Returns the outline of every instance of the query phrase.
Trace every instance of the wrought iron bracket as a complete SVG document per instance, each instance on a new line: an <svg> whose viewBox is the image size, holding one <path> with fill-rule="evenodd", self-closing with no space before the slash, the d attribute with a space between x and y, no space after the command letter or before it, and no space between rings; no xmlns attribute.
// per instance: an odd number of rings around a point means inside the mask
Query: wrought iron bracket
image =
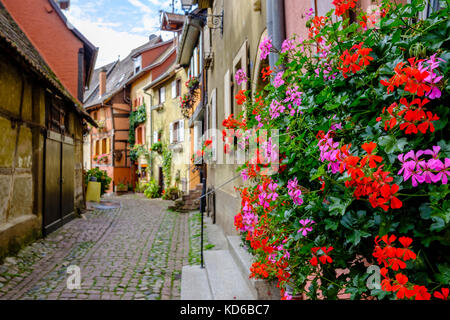
<svg viewBox="0 0 450 320"><path fill-rule="evenodd" d="M208 23L208 18L210 18L210 24L208 24L209 29L220 29L221 31L221 35L223 35L223 23L224 11L222 8L221 14L205 14L207 15L201 14L189 13L188 15L191 17L199 19L204 23Z"/></svg>

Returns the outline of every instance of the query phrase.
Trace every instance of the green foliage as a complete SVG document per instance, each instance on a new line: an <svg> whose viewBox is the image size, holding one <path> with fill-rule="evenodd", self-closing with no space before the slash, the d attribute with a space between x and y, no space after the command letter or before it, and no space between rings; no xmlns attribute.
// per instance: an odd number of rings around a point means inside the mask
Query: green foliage
<svg viewBox="0 0 450 320"><path fill-rule="evenodd" d="M144 193L147 198L158 198L160 195L160 188L158 184L155 179L152 178L148 184L147 182L144 186Z"/></svg>
<svg viewBox="0 0 450 320"><path fill-rule="evenodd" d="M162 149L162 165L164 180L164 185L166 186L170 186L171 184L172 178L171 174L172 160L172 154L170 150L167 147L163 146Z"/></svg>
<svg viewBox="0 0 450 320"><path fill-rule="evenodd" d="M96 167L87 171L84 176L85 178L85 184L87 185L91 177L94 177L98 180L96 181L101 183L101 195L103 195L109 187L112 180L107 174L107 172Z"/></svg>
<svg viewBox="0 0 450 320"><path fill-rule="evenodd" d="M162 197L162 199L167 200L175 200L179 198L181 194L180 189L179 191L177 187L169 187L164 190Z"/></svg>
<svg viewBox="0 0 450 320"><path fill-rule="evenodd" d="M151 151L154 151L158 153L162 153L162 150L163 146L161 142L159 141L154 143L153 143L151 147Z"/></svg>
<svg viewBox="0 0 450 320"><path fill-rule="evenodd" d="M135 149L133 152L133 147L135 143L135 130L138 125L146 121L147 117L145 104L144 104L140 106L139 106L136 111L132 111L130 114L129 119L129 136L128 141L130 144L131 149L130 152L130 157L132 161L136 161L137 157L137 154Z"/></svg>
<svg viewBox="0 0 450 320"><path fill-rule="evenodd" d="M289 252L289 286L294 287L294 293L303 292L308 281L310 299L316 299L319 289L325 298L336 299L339 290L344 289L356 299L371 294L381 298L393 296L382 291L371 291L366 286L366 268L361 260L355 260L357 256L364 257L371 263L376 263L372 256L375 237L390 234L411 237L413 251L417 253L417 261L409 264L407 273L411 282L433 290L449 283L450 209L447 183L424 183L414 187L398 173L402 166L397 155L413 150L428 149L438 144L441 148L439 159L449 158L450 150L447 125L448 116L450 57L449 45L450 25L448 8L432 14L427 20L414 19L423 7L423 1L413 1L406 5L391 5L389 12L381 20L378 28L361 29L357 23L348 26L349 20L334 22L323 27L313 39L298 45L295 54L281 53L278 65L284 65L283 85L276 87L271 83L267 84L263 93L266 108L260 111L258 103L249 102L246 106L248 128L256 127L260 122L252 115L253 111L263 119L269 119L262 129L278 128L280 133L279 140L281 163L286 169L270 177L280 185L278 198L273 210L266 212L259 208L259 214L267 213L267 219L260 219L260 225L267 222L268 242L284 239L283 248ZM413 57L425 59L434 54L445 60L438 65L444 79L438 84L443 96L430 101L426 108L439 116L434 132L408 134L397 128L384 131L384 123L376 121L384 109L405 96L406 92L401 88L389 93L379 81L391 78L398 63ZM401 208L386 211L372 206L368 199L355 197L352 189L344 185L350 178L340 173L333 174L320 158L317 135L320 130L326 132L336 123L342 123L342 129L335 132L334 140L340 145L351 144L351 153L357 156L364 156L361 146L369 141L377 143L376 155L383 157L383 171L389 172L400 189L397 195L403 204ZM359 43L372 50L370 55L373 59L367 67L345 78L338 69L343 53ZM286 98L286 89L296 84L302 93L301 114L288 115L286 111L283 115L272 119L269 107L273 100L281 101ZM310 265L311 247L333 246L333 263L321 266L321 274L309 283L308 277L317 270ZM323 45L330 45L330 65L336 77L331 78L318 67L319 58L315 41L320 37L326 41ZM303 205L294 206L283 189L294 176L306 190L302 189ZM305 237L298 233L300 219L314 219L313 231ZM256 261L267 263L267 258L261 250L253 250ZM347 274L336 277L336 268L349 269ZM248 190L254 190L262 181L257 179Z"/></svg>

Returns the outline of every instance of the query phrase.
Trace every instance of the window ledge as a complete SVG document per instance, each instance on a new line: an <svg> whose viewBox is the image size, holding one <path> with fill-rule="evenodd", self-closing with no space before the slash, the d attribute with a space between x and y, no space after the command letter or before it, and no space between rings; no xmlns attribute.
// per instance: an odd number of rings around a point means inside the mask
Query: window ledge
<svg viewBox="0 0 450 320"><path fill-rule="evenodd" d="M169 150L176 152L182 152L183 150L183 146L182 142L176 142L174 143L173 143L168 146Z"/></svg>
<svg viewBox="0 0 450 320"><path fill-rule="evenodd" d="M164 103L162 103L158 105L152 107L151 110L162 111L164 108Z"/></svg>

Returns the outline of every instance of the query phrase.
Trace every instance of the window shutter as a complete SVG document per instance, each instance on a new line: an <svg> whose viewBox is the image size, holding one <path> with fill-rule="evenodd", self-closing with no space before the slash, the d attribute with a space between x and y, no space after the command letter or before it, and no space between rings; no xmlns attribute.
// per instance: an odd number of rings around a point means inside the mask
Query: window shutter
<svg viewBox="0 0 450 320"><path fill-rule="evenodd" d="M213 89L212 93L211 94L211 122L212 136L213 144L212 142L213 154L213 160L216 161L217 159L217 138L218 140L217 133L217 115L216 94L216 89Z"/></svg>
<svg viewBox="0 0 450 320"><path fill-rule="evenodd" d="M107 138L106 141L106 154L109 154L110 152L110 138Z"/></svg>
<svg viewBox="0 0 450 320"><path fill-rule="evenodd" d="M153 143L159 142L158 141L158 133L159 132L155 131L153 133Z"/></svg>
<svg viewBox="0 0 450 320"><path fill-rule="evenodd" d="M178 140L179 142L183 142L184 140L184 120L182 119L183 120L179 120L178 133Z"/></svg>
<svg viewBox="0 0 450 320"><path fill-rule="evenodd" d="M174 82L173 80L171 84L172 94L172 99L177 97L177 93L176 90L177 92L176 88L177 90L176 85L176 80L174 80Z"/></svg>
<svg viewBox="0 0 450 320"><path fill-rule="evenodd" d="M173 123L170 123L169 133L170 139L170 144L174 143L173 142Z"/></svg>
<svg viewBox="0 0 450 320"><path fill-rule="evenodd" d="M165 102L165 98L166 94L165 91L165 87L161 87L160 90L160 103L164 103Z"/></svg>
<svg viewBox="0 0 450 320"><path fill-rule="evenodd" d="M225 115L224 113L225 118L229 118L228 117L231 113L231 103L230 99L231 95L230 72L228 69L224 77L224 109Z"/></svg>

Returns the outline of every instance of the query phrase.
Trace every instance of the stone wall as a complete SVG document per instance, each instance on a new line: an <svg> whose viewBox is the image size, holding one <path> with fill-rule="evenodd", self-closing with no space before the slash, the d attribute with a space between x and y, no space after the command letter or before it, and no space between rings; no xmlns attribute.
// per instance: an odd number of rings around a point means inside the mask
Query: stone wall
<svg viewBox="0 0 450 320"><path fill-rule="evenodd" d="M11 62L5 55L0 54L0 130L2 134L0 152L0 259L8 253L18 250L22 244L39 236L41 231L42 211L42 188L37 187L42 182L43 138L38 127L44 124L45 101L43 98L44 92L36 86L31 77L24 75L19 67ZM28 122L14 121L18 119L22 119Z"/></svg>

